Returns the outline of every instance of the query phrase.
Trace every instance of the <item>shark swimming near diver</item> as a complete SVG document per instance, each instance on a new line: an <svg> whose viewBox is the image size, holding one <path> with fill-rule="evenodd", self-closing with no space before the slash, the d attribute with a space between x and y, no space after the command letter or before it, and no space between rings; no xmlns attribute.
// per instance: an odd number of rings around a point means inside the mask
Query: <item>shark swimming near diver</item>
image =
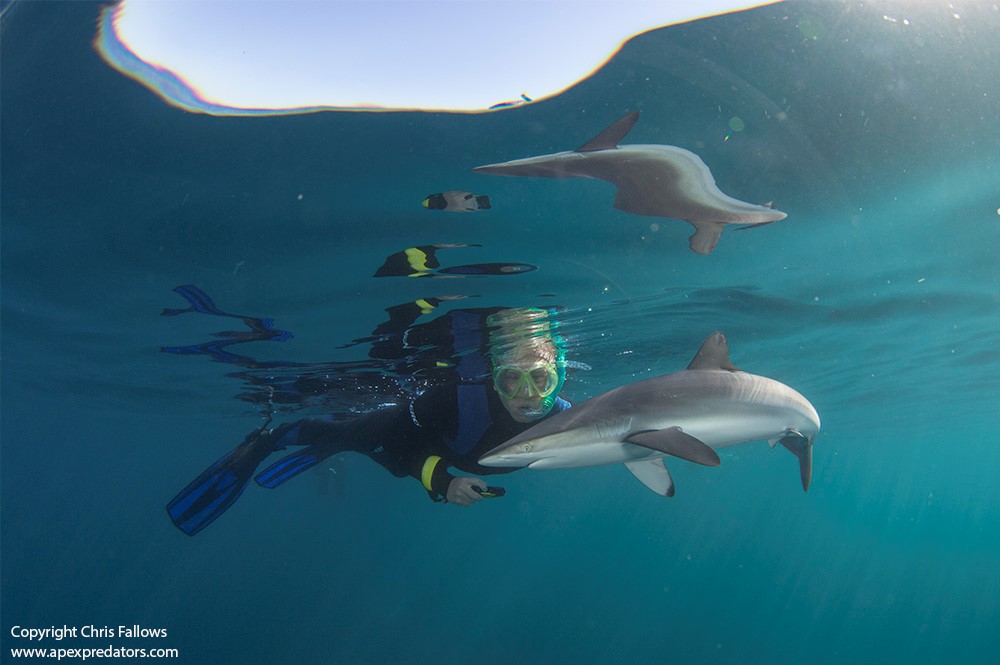
<svg viewBox="0 0 1000 665"><path fill-rule="evenodd" d="M575 150L555 153L476 167L472 172L497 175L557 178L580 177L602 179L617 186L614 208L633 214L679 219L694 226L696 231L690 238L690 249L701 254L709 254L716 246L726 225L740 225L744 228L768 224L786 218L786 214L770 206L747 203L728 196L719 189L707 165L694 153L678 147L654 144L617 145L634 127L640 112L635 111L614 123L594 138Z"/></svg>
<svg viewBox="0 0 1000 665"><path fill-rule="evenodd" d="M757 441L768 441L772 448L779 443L798 458L802 487L807 492L812 475L812 445L821 428L819 416L810 402L793 389L777 381L738 370L730 361L727 342L722 332L711 333L685 370L625 385L595 397L547 419L481 456L479 463L490 467L569 468L624 463L641 482L658 494L673 497L676 487L662 459L667 455L714 467L721 462L715 449Z"/></svg>

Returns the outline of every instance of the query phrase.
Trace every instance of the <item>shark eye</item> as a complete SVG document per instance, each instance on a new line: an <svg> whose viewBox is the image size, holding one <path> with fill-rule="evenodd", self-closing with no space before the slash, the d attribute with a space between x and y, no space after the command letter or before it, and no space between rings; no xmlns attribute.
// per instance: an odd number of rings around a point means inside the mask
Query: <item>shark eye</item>
<svg viewBox="0 0 1000 665"><path fill-rule="evenodd" d="M532 444L527 442L521 445L521 448L523 452L527 453L532 451Z"/></svg>

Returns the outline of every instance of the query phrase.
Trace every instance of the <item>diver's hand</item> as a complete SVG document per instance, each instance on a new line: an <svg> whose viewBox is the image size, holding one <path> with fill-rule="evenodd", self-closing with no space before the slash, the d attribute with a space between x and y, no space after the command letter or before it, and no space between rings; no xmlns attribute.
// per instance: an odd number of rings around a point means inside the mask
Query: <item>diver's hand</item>
<svg viewBox="0 0 1000 665"><path fill-rule="evenodd" d="M468 506L483 499L480 493L474 490L472 486L485 487L486 483L479 479L468 477L456 477L450 483L448 487L446 498L449 503L461 506Z"/></svg>

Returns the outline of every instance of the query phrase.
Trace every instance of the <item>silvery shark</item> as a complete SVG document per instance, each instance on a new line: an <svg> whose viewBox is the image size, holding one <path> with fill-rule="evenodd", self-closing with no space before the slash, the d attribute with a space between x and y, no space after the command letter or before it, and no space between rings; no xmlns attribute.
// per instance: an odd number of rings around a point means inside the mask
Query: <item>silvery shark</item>
<svg viewBox="0 0 1000 665"><path fill-rule="evenodd" d="M634 127L640 114L636 111L617 121L594 138L575 150L521 159L476 167L473 172L499 175L557 178L580 177L602 179L617 186L614 208L634 214L679 219L693 225L697 231L690 237L690 249L701 254L709 254L715 247L726 225L740 224L743 228L771 223L786 218L786 214L770 206L751 204L729 197L718 188L708 167L696 154L678 147L663 145L617 145Z"/></svg>
<svg viewBox="0 0 1000 665"><path fill-rule="evenodd" d="M768 441L772 448L779 443L798 457L802 489L809 490L812 466L812 444L820 429L820 419L814 407L799 393L778 381L740 371L731 363L726 339L721 332L711 333L686 370L621 386L552 416L487 453L478 462L489 467L569 468L624 463L644 485L663 496L674 496L674 483L662 460L666 454L712 467L721 463L715 449L756 441Z"/></svg>

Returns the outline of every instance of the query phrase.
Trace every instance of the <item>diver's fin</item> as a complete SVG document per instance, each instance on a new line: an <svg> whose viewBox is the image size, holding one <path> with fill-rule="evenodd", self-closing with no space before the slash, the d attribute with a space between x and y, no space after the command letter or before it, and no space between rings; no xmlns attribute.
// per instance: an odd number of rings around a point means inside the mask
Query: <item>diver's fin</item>
<svg viewBox="0 0 1000 665"><path fill-rule="evenodd" d="M167 504L166 509L171 520L177 528L189 536L193 536L210 524L224 512L240 497L247 485L257 465L262 458L258 453L250 454L249 444L244 443L228 453L200 475ZM265 457L271 450L262 453Z"/></svg>
<svg viewBox="0 0 1000 665"><path fill-rule="evenodd" d="M725 336L722 332L715 331L706 338L686 370L717 370L740 371L731 363L728 346Z"/></svg>
<svg viewBox="0 0 1000 665"><path fill-rule="evenodd" d="M165 507L168 515L177 528L189 536L193 536L211 523L230 507L241 495L258 465L275 449L275 442L279 437L271 437L268 428L272 418L269 414L263 424L248 434L242 443L218 460L173 498Z"/></svg>
<svg viewBox="0 0 1000 665"><path fill-rule="evenodd" d="M624 442L637 445L693 462L709 466L717 466L721 463L718 455L711 447L675 426L666 429L646 431L630 435Z"/></svg>
<svg viewBox="0 0 1000 665"><path fill-rule="evenodd" d="M671 477L665 466L662 457L650 460L626 462L625 466L647 487L658 494L668 497L675 496L675 487Z"/></svg>
<svg viewBox="0 0 1000 665"><path fill-rule="evenodd" d="M723 230L724 224L712 222L698 222L686 220L696 228L696 232L689 238L689 246L695 252L700 254L707 255L711 253L717 244L721 236Z"/></svg>
<svg viewBox="0 0 1000 665"><path fill-rule="evenodd" d="M278 487L299 474L313 467L320 462L328 458L339 450L328 446L324 447L309 445L282 458L257 475L255 479L258 485L271 489Z"/></svg>
<svg viewBox="0 0 1000 665"><path fill-rule="evenodd" d="M812 448L811 441L800 433L793 430L780 439L779 443L791 452L798 458L800 467L800 474L803 490L808 491L811 479L812 467Z"/></svg>
<svg viewBox="0 0 1000 665"><path fill-rule="evenodd" d="M612 124L595 137L578 148L574 152L587 152L617 148L619 142L631 131L638 119L639 115L639 111L634 111Z"/></svg>

